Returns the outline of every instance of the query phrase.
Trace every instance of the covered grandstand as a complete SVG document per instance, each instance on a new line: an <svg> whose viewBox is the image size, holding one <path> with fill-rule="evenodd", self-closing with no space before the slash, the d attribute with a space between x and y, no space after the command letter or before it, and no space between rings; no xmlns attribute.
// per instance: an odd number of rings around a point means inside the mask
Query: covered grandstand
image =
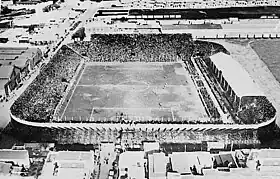
<svg viewBox="0 0 280 179"><path fill-rule="evenodd" d="M259 123L267 120L275 116L276 110L268 100L257 84L253 80L248 73L238 62L234 60L231 56L221 52L210 57L207 62L210 70L212 74L216 79L224 93L224 94L231 106L233 112L237 114L238 118L244 123Z"/></svg>

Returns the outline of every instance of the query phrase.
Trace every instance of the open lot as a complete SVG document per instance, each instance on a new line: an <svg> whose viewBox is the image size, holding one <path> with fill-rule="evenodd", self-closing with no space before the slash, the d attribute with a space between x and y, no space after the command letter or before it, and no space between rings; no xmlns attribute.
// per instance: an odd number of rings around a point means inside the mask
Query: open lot
<svg viewBox="0 0 280 179"><path fill-rule="evenodd" d="M77 84L69 101L65 101L66 107L61 113L62 120L105 120L114 119L121 113L128 116L128 120L138 119L144 120L157 118L167 120L195 120L204 118L207 116L194 85L182 63L95 63L87 65L79 79Z"/></svg>
<svg viewBox="0 0 280 179"><path fill-rule="evenodd" d="M279 51L280 44L280 40L258 40L251 43L250 44L252 48L253 48L260 58L267 66L279 83L280 81L280 49Z"/></svg>

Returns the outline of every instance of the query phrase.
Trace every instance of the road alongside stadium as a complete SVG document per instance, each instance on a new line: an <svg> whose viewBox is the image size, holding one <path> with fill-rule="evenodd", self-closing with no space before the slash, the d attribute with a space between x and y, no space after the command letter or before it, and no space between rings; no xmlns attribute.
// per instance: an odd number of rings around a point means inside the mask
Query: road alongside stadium
<svg viewBox="0 0 280 179"><path fill-rule="evenodd" d="M31 74L30 78L27 80L23 82L23 86L17 90L14 91L14 96L7 102L2 103L4 104L0 104L0 129L4 129L8 124L10 121L10 108L11 106L14 102L25 90L37 76L39 74L40 70L40 68L36 68ZM67 34L66 34L65 38L61 41L60 45L55 49L55 51L50 50L48 54L48 58L47 58L41 63L48 63L53 56L53 55L57 53L57 52L62 46L71 42L72 42L72 38L71 40L72 34L76 31L74 30L72 31L68 31L71 33ZM97 12L98 7L97 3L93 2L90 4L94 4L90 7L94 7L86 10L85 13L81 14L76 21L80 21L85 22L85 20L93 16L93 14ZM76 29L83 27L83 22L76 27ZM71 28L70 26L68 30Z"/></svg>

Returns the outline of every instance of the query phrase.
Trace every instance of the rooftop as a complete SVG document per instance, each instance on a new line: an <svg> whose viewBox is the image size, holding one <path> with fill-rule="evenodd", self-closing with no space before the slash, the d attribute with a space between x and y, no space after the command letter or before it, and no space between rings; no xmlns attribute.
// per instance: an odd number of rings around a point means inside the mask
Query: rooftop
<svg viewBox="0 0 280 179"><path fill-rule="evenodd" d="M226 80L238 97L249 96L264 96L264 94L260 89L259 87L253 80L246 70L235 60L229 55L221 52L211 56L210 58L217 68L221 71L224 78Z"/></svg>
<svg viewBox="0 0 280 179"><path fill-rule="evenodd" d="M3 159L24 159L29 158L28 153L28 151L26 150L16 150L6 149L2 149L4 150L0 150L0 160Z"/></svg>
<svg viewBox="0 0 280 179"><path fill-rule="evenodd" d="M155 177L164 177L166 173L166 167L168 160L164 153L155 153L148 156L149 175L150 178Z"/></svg>
<svg viewBox="0 0 280 179"><path fill-rule="evenodd" d="M25 66L27 61L34 55L35 55L38 49L36 48L18 47L0 47L0 64L3 64L3 66L9 66L14 65L21 68ZM0 74L4 74L8 72L3 72L3 69L0 73Z"/></svg>
<svg viewBox="0 0 280 179"><path fill-rule="evenodd" d="M171 156L171 161L173 170L181 174L182 173L187 173L191 174L190 166L191 167L193 167L193 165L198 166L199 166L198 160L197 157L190 152L173 152Z"/></svg>
<svg viewBox="0 0 280 179"><path fill-rule="evenodd" d="M127 172L128 176L129 177L137 179L143 179L145 178L144 165L145 160L144 159L144 152L142 151L128 151L121 154L120 155L119 161L120 175L123 176L126 172L125 173L125 168L129 169L128 170Z"/></svg>
<svg viewBox="0 0 280 179"><path fill-rule="evenodd" d="M43 171L43 172L40 178L43 179L55 178L58 179L89 179L91 175L92 170L94 167L94 153L91 151L79 152L81 151L60 151L58 152L50 152L47 157L47 161L44 166ZM58 166L59 166L57 175L53 177L53 173L54 163L57 162Z"/></svg>

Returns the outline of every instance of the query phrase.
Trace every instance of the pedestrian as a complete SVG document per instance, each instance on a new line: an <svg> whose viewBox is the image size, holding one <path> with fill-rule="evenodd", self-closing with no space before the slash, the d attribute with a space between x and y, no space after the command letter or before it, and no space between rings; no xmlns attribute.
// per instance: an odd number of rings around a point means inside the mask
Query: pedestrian
<svg viewBox="0 0 280 179"><path fill-rule="evenodd" d="M256 163L256 170L259 171L260 169L260 167L261 165L259 160L257 160Z"/></svg>
<svg viewBox="0 0 280 179"><path fill-rule="evenodd" d="M9 174L12 175L13 168L12 164L10 167Z"/></svg>
<svg viewBox="0 0 280 179"><path fill-rule="evenodd" d="M56 161L54 164L53 176L56 175L57 175L58 169L58 165Z"/></svg>

